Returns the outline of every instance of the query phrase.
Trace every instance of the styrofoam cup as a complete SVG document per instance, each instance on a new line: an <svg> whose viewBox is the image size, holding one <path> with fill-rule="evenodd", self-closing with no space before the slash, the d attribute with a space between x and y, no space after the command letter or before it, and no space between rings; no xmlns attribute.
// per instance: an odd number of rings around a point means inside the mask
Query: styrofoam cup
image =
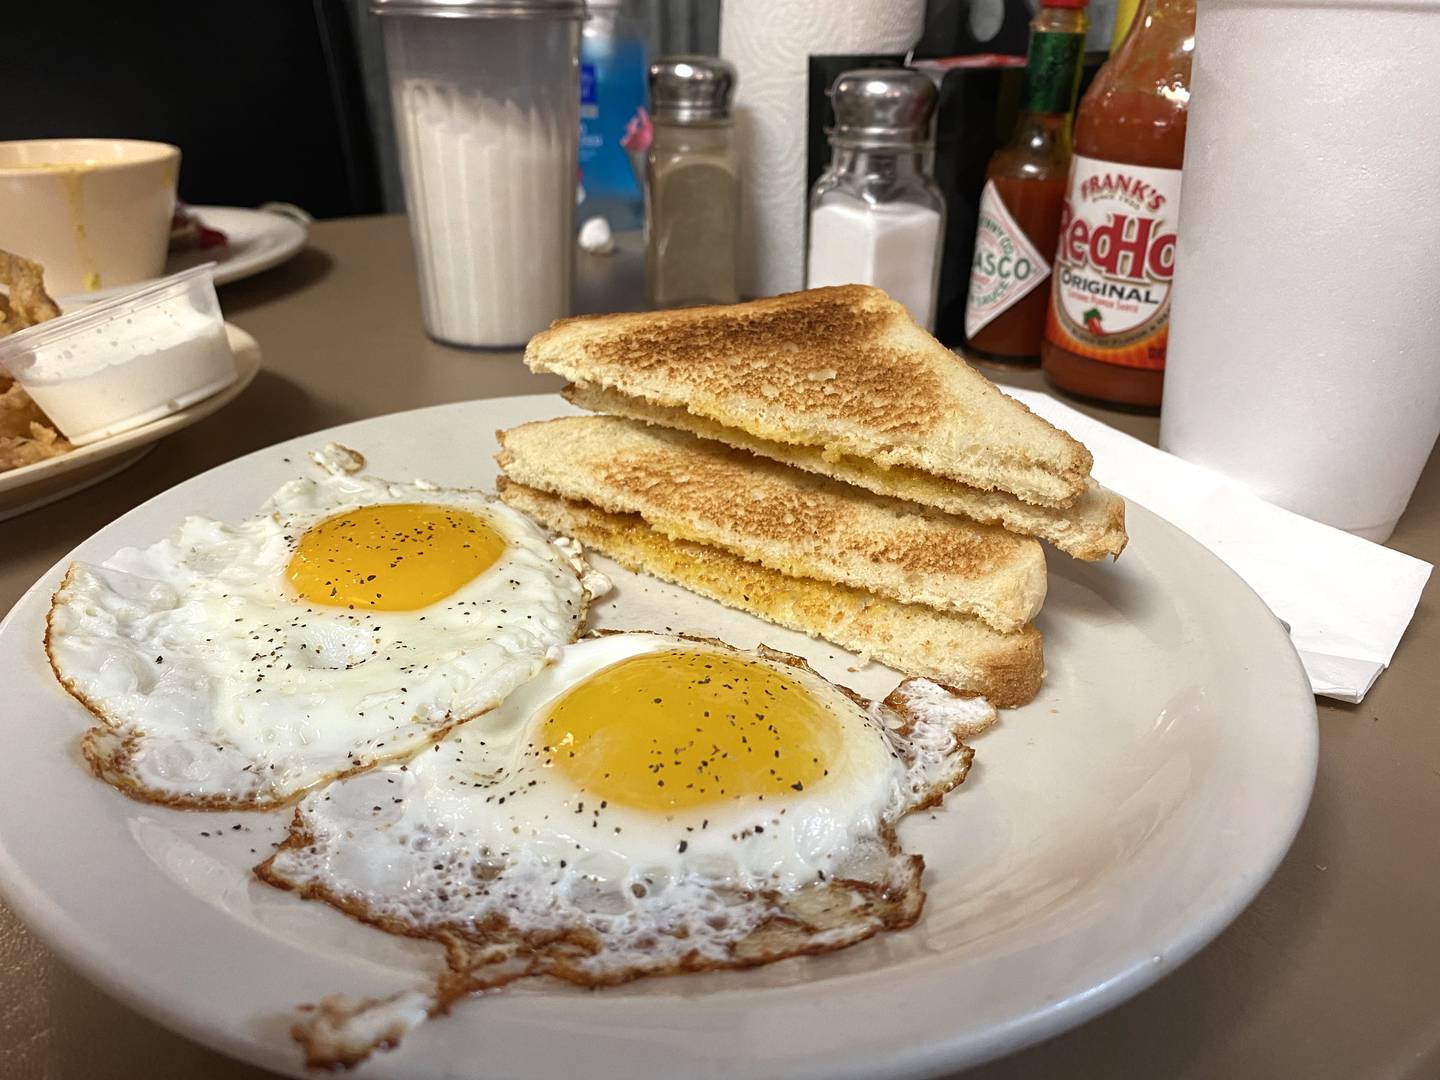
<svg viewBox="0 0 1440 1080"><path fill-rule="evenodd" d="M1388 538L1409 499L1440 431L1440 210L1435 202L1434 177L1440 173L1440 123L1436 123L1435 57L1440 54L1440 0L1377 2L1361 0L1204 0L1199 4L1161 431L1162 448L1238 479L1269 501L1378 542Z"/></svg>

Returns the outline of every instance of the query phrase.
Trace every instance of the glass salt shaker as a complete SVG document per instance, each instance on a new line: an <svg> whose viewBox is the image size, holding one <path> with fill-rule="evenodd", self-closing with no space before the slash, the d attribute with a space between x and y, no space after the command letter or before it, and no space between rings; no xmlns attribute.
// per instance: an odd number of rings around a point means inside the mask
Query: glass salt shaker
<svg viewBox="0 0 1440 1080"><path fill-rule="evenodd" d="M933 330L944 231L945 199L930 175L931 142L930 125L938 96L933 82L923 73L898 69L867 69L843 73L829 90L836 121L828 136L833 150L831 165L811 189L806 287L862 283L879 287L905 306L919 326Z"/></svg>
<svg viewBox="0 0 1440 1080"><path fill-rule="evenodd" d="M663 57L649 67L653 135L646 166L646 276L648 301L654 308L737 302L739 183L730 105L736 74L730 63L711 57Z"/></svg>

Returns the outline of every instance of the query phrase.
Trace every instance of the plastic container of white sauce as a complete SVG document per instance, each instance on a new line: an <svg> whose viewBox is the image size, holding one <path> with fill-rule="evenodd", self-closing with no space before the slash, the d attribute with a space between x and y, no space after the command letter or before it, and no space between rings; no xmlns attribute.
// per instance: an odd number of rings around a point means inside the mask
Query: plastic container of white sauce
<svg viewBox="0 0 1440 1080"><path fill-rule="evenodd" d="M211 263L171 276L143 288L90 305L0 340L0 362L71 443L81 446L151 422L210 396L234 382L237 374L214 287Z"/></svg>

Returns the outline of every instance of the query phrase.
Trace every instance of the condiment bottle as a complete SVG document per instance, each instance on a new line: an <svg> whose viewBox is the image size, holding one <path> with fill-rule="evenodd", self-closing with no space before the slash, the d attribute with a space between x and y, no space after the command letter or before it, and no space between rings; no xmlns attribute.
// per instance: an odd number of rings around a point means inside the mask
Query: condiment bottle
<svg viewBox="0 0 1440 1080"><path fill-rule="evenodd" d="M1038 363L1049 303L1048 280L1055 252L1071 157L1071 117L1077 96L1088 20L1085 11L1086 0L1044 0L1032 23L1024 91L1015 129L1010 141L991 158L981 196L965 320L967 351L981 358L1006 363Z"/></svg>
<svg viewBox="0 0 1440 1080"><path fill-rule="evenodd" d="M586 0L587 17L583 27L581 46L579 164L583 199L576 211L581 221L597 216L604 217L613 230L639 229L643 222L643 196L639 180L622 145L626 125L645 103L647 82L646 39L648 27L636 0Z"/></svg>
<svg viewBox="0 0 1440 1080"><path fill-rule="evenodd" d="M811 192L806 288L854 283L877 286L904 305L918 324L933 330L944 226L945 198L929 174L930 125L938 94L930 77L912 70L868 69L843 73L829 91L836 121L828 136L834 153L829 167Z"/></svg>
<svg viewBox="0 0 1440 1080"><path fill-rule="evenodd" d="M1092 399L1150 408L1160 404L1168 330L1195 21L1195 0L1145 0L1120 48L1103 66L1080 104L1075 127L1075 151L1061 223L1042 358L1044 374L1059 388Z"/></svg>
<svg viewBox="0 0 1440 1080"><path fill-rule="evenodd" d="M646 204L647 298L653 307L667 307L737 301L738 175L730 105L736 75L730 63L711 57L667 57L649 66L653 136L646 160Z"/></svg>

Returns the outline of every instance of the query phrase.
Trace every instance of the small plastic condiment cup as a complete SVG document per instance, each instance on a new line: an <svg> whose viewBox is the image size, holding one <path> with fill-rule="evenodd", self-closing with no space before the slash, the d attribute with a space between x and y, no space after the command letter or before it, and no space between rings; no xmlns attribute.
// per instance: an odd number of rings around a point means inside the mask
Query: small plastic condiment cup
<svg viewBox="0 0 1440 1080"><path fill-rule="evenodd" d="M147 424L210 396L234 382L237 373L215 291L212 262L163 279L148 286L79 309L0 340L0 368L7 370L71 443L81 446Z"/></svg>

